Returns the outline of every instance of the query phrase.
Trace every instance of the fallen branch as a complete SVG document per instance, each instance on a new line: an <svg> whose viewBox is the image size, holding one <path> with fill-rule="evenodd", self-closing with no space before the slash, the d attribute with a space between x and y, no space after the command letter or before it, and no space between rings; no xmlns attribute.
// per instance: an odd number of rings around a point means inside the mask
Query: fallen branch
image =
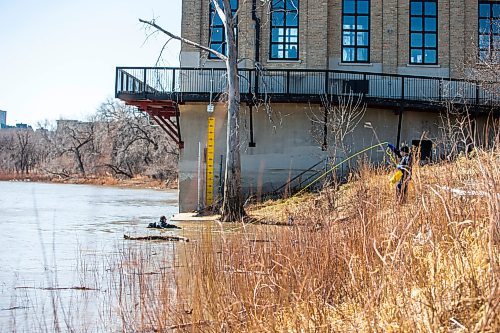
<svg viewBox="0 0 500 333"><path fill-rule="evenodd" d="M9 311L21 309L26 309L29 307L21 306L16 306L8 308L3 308L0 310L5 311Z"/></svg>
<svg viewBox="0 0 500 333"><path fill-rule="evenodd" d="M57 290L74 290L91 291L95 291L100 289L91 288L83 286L65 287L46 287L42 288L25 286L19 286L21 287L16 287L13 289L35 289L52 291Z"/></svg>
<svg viewBox="0 0 500 333"><path fill-rule="evenodd" d="M140 236L136 237L125 235L124 234L124 239L129 240L154 240L173 241L182 241L189 242L189 239L185 237L177 236L164 236L160 235Z"/></svg>
<svg viewBox="0 0 500 333"><path fill-rule="evenodd" d="M170 326L169 329L177 329L186 328L194 326L196 327L197 326L208 325L212 322L208 321L200 321L198 322L186 323L174 325Z"/></svg>
<svg viewBox="0 0 500 333"><path fill-rule="evenodd" d="M262 239L252 239L248 240L249 242L256 243L262 243L273 242L272 240Z"/></svg>
<svg viewBox="0 0 500 333"><path fill-rule="evenodd" d="M268 272L260 271L241 270L236 269L226 269L228 270L223 270L223 272L234 274L236 273L239 274L247 274L264 275L269 275L269 273Z"/></svg>

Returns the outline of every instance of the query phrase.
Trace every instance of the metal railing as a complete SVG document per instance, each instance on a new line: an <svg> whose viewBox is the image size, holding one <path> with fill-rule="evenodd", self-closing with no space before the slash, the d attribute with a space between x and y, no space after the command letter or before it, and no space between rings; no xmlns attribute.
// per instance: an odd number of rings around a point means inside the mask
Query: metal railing
<svg viewBox="0 0 500 333"><path fill-rule="evenodd" d="M328 158L321 160L316 163L309 168L302 171L272 192L271 195L275 195L280 194L283 192L287 192L290 194L294 193L302 188L302 185L307 182L320 173L324 171L325 167L317 169L318 166L322 164L325 165L328 163Z"/></svg>
<svg viewBox="0 0 500 333"><path fill-rule="evenodd" d="M493 82L487 83L445 78L420 76L329 70L310 70L290 69L278 70L272 69L257 71L253 69L240 69L240 93L244 95L261 96L267 96L278 95L284 97L315 95L325 95L362 94L365 98L404 101L440 102L447 101L458 103L487 106L497 104L500 98L500 82ZM136 95L147 94L150 99L156 95L175 94L195 94L224 93L226 89L226 68L179 68L157 67L116 67L115 95L119 98L125 95Z"/></svg>

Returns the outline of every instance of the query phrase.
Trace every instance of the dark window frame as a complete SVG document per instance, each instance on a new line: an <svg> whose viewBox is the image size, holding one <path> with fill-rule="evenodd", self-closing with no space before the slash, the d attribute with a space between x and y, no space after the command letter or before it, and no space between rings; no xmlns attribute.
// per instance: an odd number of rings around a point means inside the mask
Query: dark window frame
<svg viewBox="0 0 500 333"><path fill-rule="evenodd" d="M224 24L221 21L221 24L213 24L214 17L218 17L216 10L212 2L210 0L209 9L209 34L208 38L209 42L208 44L210 48L220 52L225 55L227 55L227 46L225 30ZM222 37L221 41L217 41L213 42L212 39L212 33L213 29L222 29ZM239 7L239 0L231 0L230 3L235 3L235 8L232 8L233 18L234 18L237 11ZM236 43L238 43L238 25L236 20L235 31L235 35ZM208 58L211 59L215 59L215 60L219 59L217 56L210 52L209 51ZM220 47L215 48L211 45L219 45Z"/></svg>
<svg viewBox="0 0 500 333"><path fill-rule="evenodd" d="M354 13L345 13L346 8L345 5L346 0L342 0L342 8L341 31L341 63L370 63L371 37L371 0L349 0L355 3ZM349 32L354 33L354 45L344 45L344 32ZM358 45L357 33L368 33L368 41L367 45ZM358 13L358 3L361 1L368 1L368 13L364 13L362 14ZM368 21L368 25L367 29L358 29L358 17L367 17ZM346 16L354 16L354 29L350 28L348 29L344 28ZM344 49L349 49L354 48L354 60L344 60ZM366 49L367 55L366 60L358 60L358 49Z"/></svg>
<svg viewBox="0 0 500 333"><path fill-rule="evenodd" d="M299 8L300 4L300 0L272 0L270 6L270 19L269 52L269 60L281 60L285 61L289 60L293 61L295 60L299 60L299 47L300 25ZM284 3L283 13L284 11L284 19L282 25L274 25L273 15L276 11L274 5L280 2ZM283 29L284 33L283 37L283 41L273 41L273 29ZM287 24L287 13L295 13L297 25L289 26ZM273 45L282 45L283 53L282 57L276 56L278 57L273 57ZM284 51L287 50L288 45L288 49L295 45L296 55L295 57L285 56L289 52ZM296 29L297 31L296 36L290 35L287 32L288 29ZM288 1L292 1L296 3L290 10L287 5ZM294 37L296 38L296 42L287 42L287 38L292 38Z"/></svg>
<svg viewBox="0 0 500 333"><path fill-rule="evenodd" d="M439 62L439 50L438 46L439 42L439 31L438 27L439 19L439 0L410 0L409 19L409 36L408 40L409 44L409 63L412 65L437 65ZM421 47L412 46L412 34L421 34ZM425 3L430 3L435 3L436 9L433 15L425 13ZM435 19L435 30L427 31L425 21L426 18ZM412 50L420 50L422 55L422 62L412 61ZM426 35L435 35L435 47L425 46ZM419 18L422 19L421 30L415 30L412 26L412 18ZM422 9L420 14L412 14L412 3L421 3ZM426 60L425 52L428 50L435 51L435 60L431 62Z"/></svg>
<svg viewBox="0 0 500 333"><path fill-rule="evenodd" d="M495 37L500 38L500 16L495 17L493 11L493 5L500 6L500 2L496 1L478 1L478 30L477 28L478 35L478 61L486 61L498 64L500 61L500 41L498 47L499 48L495 48ZM489 20L488 29L488 34L481 34L481 20L487 19ZM489 16L481 16L481 12L480 8L482 4L489 5ZM481 36L488 36L488 48L482 48L481 46ZM481 53L485 51L487 52L487 58L482 59ZM495 24L493 21L497 20L497 31L495 34Z"/></svg>

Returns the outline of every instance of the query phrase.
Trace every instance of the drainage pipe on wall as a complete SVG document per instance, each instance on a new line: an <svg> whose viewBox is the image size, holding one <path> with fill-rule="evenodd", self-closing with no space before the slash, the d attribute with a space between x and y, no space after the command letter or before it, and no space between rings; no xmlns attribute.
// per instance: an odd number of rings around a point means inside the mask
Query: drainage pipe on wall
<svg viewBox="0 0 500 333"><path fill-rule="evenodd" d="M252 19L255 23L255 31L254 52L255 52L254 67L257 67L260 63L260 36L261 22L257 15L257 0L252 0ZM259 82L259 81L256 74L254 86L254 93L258 94Z"/></svg>
<svg viewBox="0 0 500 333"><path fill-rule="evenodd" d="M202 187L201 189L202 184L201 179L201 142L199 142L198 149L198 161L197 180L197 209L199 213L203 208L201 194L202 192Z"/></svg>
<svg viewBox="0 0 500 333"><path fill-rule="evenodd" d="M255 41L254 45L255 49L255 60L254 58L255 63L259 63L260 61L260 30L261 26L260 25L260 20L257 16L257 8L256 1L258 0L253 0L252 5L252 19L255 23Z"/></svg>

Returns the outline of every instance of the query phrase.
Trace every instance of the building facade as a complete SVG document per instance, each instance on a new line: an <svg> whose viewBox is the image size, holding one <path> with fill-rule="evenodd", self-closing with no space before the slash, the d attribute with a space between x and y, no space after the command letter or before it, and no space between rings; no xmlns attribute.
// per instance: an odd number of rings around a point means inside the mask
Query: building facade
<svg viewBox="0 0 500 333"><path fill-rule="evenodd" d="M5 111L0 110L0 128L6 128L7 124L6 126L6 120L7 112Z"/></svg>
<svg viewBox="0 0 500 333"><path fill-rule="evenodd" d="M325 69L351 70L355 71L462 78L467 63L476 63L478 46L484 51L480 56L484 59L494 59L497 64L500 60L499 28L500 24L500 1L456 0L361 0L271 0L267 1L231 0L238 12L238 42L239 58L248 60L242 62L242 67L253 67L256 60L265 68ZM217 48L219 44L211 39L224 40L223 31L217 32L209 15L215 16L209 1L183 0L182 36L195 42ZM221 62L213 59L194 47L183 44L180 64L185 67L224 66ZM281 49L286 50L289 46L290 52L279 53Z"/></svg>
<svg viewBox="0 0 500 333"><path fill-rule="evenodd" d="M476 65L485 62L496 67L500 60L500 1L446 0L269 0L231 0L231 9L235 14L240 73L242 179L246 195L258 197L294 186L303 186L326 168L329 163L341 161L352 154L382 142L406 145L425 143L427 159L440 153L437 148L443 134L443 114L452 104L473 111L475 131L479 136L487 120L498 101L498 94L468 79L476 73ZM179 165L179 200L180 212L196 210L202 205L208 188L217 197L221 192L226 142L225 64L208 53L183 43L181 54L181 68L117 68L117 96L151 114L158 116L164 111L165 118L176 116L176 122L165 122L165 129L181 145ZM183 0L182 37L222 52L226 52L224 25L209 0ZM213 156L206 155L208 117L215 118ZM348 129L335 127L335 114L354 111L355 115ZM384 160L384 149L373 149L364 154L373 161ZM169 113L173 102L176 106L175 112Z"/></svg>

